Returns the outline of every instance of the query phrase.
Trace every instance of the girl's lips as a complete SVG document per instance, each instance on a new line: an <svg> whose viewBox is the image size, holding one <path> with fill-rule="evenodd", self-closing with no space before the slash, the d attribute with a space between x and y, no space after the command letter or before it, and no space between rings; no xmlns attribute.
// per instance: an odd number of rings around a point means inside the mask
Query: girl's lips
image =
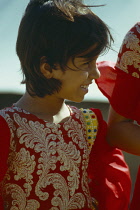
<svg viewBox="0 0 140 210"><path fill-rule="evenodd" d="M83 88L88 89L89 85L82 85L84 86L80 86Z"/></svg>
<svg viewBox="0 0 140 210"><path fill-rule="evenodd" d="M82 88L88 89L89 85L93 83L92 82L84 85L81 85Z"/></svg>
<svg viewBox="0 0 140 210"><path fill-rule="evenodd" d="M80 86L85 93L85 94L88 93L88 89L90 84L92 84L92 82L84 85L82 85Z"/></svg>
<svg viewBox="0 0 140 210"><path fill-rule="evenodd" d="M81 86L81 88L85 95L86 94L88 93L88 89L89 85L83 85L85 86Z"/></svg>

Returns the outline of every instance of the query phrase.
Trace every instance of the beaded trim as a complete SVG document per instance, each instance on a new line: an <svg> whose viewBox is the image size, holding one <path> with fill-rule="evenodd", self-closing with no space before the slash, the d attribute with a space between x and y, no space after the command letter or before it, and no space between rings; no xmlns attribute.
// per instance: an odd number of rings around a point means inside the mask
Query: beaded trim
<svg viewBox="0 0 140 210"><path fill-rule="evenodd" d="M92 197L92 202L93 206L92 210L97 210L98 208L99 203L98 202L95 198Z"/></svg>
<svg viewBox="0 0 140 210"><path fill-rule="evenodd" d="M80 108L80 109L82 112L84 119L86 127L87 141L89 145L89 149L91 150L97 135L98 126L98 122L97 118L95 114L92 110L88 109L86 109Z"/></svg>

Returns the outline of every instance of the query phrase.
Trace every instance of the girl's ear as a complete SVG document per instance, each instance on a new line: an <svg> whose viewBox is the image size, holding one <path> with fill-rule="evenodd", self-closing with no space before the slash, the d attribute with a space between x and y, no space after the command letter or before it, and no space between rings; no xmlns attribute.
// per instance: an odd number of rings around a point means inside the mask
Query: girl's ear
<svg viewBox="0 0 140 210"><path fill-rule="evenodd" d="M40 65L40 70L43 75L48 79L49 79L53 77L53 73L51 68L49 64L47 63L43 63L41 64Z"/></svg>
<svg viewBox="0 0 140 210"><path fill-rule="evenodd" d="M47 60L45 56L43 56L40 60L40 70L43 75L48 79L52 78L52 70L50 66L47 62Z"/></svg>

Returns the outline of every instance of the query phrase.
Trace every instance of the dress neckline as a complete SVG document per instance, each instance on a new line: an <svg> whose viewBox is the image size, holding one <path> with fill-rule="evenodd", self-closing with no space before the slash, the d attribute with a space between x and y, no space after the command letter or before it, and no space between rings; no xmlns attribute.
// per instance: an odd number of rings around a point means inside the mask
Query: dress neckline
<svg viewBox="0 0 140 210"><path fill-rule="evenodd" d="M14 108L19 112L22 112L29 115L34 116L32 117L39 121L43 121L41 122L52 124L58 126L56 125L60 126L58 125L64 125L62 124L70 122L72 117L74 113L74 111L71 106L67 105L68 109L69 109L70 115L68 119L69 120L67 120L63 122L58 123L50 122L41 118L40 118L34 114L29 112L30 111L28 111L24 109L19 107L14 103L12 106Z"/></svg>

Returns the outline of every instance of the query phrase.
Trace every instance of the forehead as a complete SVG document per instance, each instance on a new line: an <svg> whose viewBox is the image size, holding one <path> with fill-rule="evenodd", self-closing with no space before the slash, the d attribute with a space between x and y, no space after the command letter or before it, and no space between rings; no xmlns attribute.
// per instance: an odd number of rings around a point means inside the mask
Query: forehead
<svg viewBox="0 0 140 210"><path fill-rule="evenodd" d="M97 44L95 44L93 45L83 52L79 54L76 56L75 57L76 60L78 61L82 61L83 59L83 61L87 60L91 60L96 57L98 56L96 49L97 49Z"/></svg>
<svg viewBox="0 0 140 210"><path fill-rule="evenodd" d="M95 51L97 47L97 43L91 46L86 50L78 55L77 57L84 57L88 54L89 54L94 51Z"/></svg>

